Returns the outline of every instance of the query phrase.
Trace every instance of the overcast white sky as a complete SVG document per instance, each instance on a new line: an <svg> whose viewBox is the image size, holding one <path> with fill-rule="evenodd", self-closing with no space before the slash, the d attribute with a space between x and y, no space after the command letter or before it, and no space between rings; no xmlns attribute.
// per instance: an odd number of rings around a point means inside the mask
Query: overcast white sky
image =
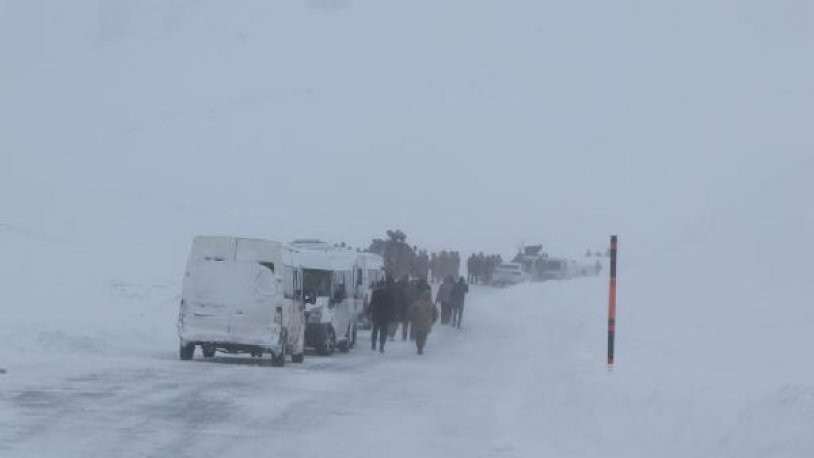
<svg viewBox="0 0 814 458"><path fill-rule="evenodd" d="M551 252L576 255L590 245L603 247L612 231L639 247L658 247L711 212L793 171L811 171L814 142L814 8L810 1L721 0L656 2L639 1L319 0L285 2L0 0L0 222L34 230L113 243L186 247L195 233L229 233L285 240L310 235L362 244L389 228L402 228L414 242L434 248L485 249L510 254L519 240L545 243Z"/></svg>

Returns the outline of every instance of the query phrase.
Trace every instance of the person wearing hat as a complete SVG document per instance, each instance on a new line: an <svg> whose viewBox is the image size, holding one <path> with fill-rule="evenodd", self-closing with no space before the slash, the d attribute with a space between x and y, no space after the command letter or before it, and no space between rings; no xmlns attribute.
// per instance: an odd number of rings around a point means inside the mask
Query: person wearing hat
<svg viewBox="0 0 814 458"><path fill-rule="evenodd" d="M376 350L376 342L379 341L379 351L383 353L388 334L389 325L393 318L394 312L394 301L392 292L393 290L389 284L392 280L387 283L383 281L378 283L372 294L370 304L370 319L372 327L371 340L371 346L372 350Z"/></svg>

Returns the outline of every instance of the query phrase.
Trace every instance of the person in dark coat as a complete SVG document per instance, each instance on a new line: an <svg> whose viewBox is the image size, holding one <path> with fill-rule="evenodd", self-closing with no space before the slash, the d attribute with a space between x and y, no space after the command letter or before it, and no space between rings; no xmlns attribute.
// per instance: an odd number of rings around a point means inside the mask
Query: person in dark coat
<svg viewBox="0 0 814 458"><path fill-rule="evenodd" d="M452 308L451 304L453 288L457 285L451 276L447 276L439 287L436 298L436 303L441 305L441 324L445 325L449 324Z"/></svg>
<svg viewBox="0 0 814 458"><path fill-rule="evenodd" d="M379 351L384 353L384 348L387 338L389 325L393 318L394 312L394 307L393 288L389 287L388 283L392 284L392 279L387 283L381 281L373 291L370 303L370 319L372 327L371 342L371 348L375 351L377 338L379 342Z"/></svg>
<svg viewBox="0 0 814 458"><path fill-rule="evenodd" d="M413 284L415 293L410 304L419 298L423 292L428 291L432 296L432 289L430 285L426 279L420 278L415 280Z"/></svg>
<svg viewBox="0 0 814 458"><path fill-rule="evenodd" d="M465 296L469 290L468 286L464 278L460 277L457 283L455 283L450 296L450 301L452 308L452 326L460 329L461 322L465 300Z"/></svg>

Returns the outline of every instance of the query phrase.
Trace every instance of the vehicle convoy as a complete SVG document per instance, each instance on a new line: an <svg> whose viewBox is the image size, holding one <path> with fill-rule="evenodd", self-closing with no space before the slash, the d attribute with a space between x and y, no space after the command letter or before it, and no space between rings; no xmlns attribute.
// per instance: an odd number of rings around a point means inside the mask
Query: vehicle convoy
<svg viewBox="0 0 814 458"><path fill-rule="evenodd" d="M590 265L582 265L573 260L564 258L554 257L543 251L543 245L520 246L521 247L511 263L501 265L496 268L493 279L493 284L512 284L506 280L512 277L517 265L526 276L520 281L530 280L534 281L565 280L588 275L597 275L601 269L601 263Z"/></svg>
<svg viewBox="0 0 814 458"><path fill-rule="evenodd" d="M377 259L366 253L359 253L347 247L333 246L315 239L301 239L290 243L294 251L295 264L302 269L306 324L305 345L316 350L319 355L331 355L336 350L346 352L355 346L358 326L358 316L364 309L364 301L369 295L373 275L380 278L378 273L368 271L381 271L381 264Z"/></svg>
<svg viewBox="0 0 814 458"><path fill-rule="evenodd" d="M213 357L216 351L230 353L249 353L255 358L267 353L271 355L273 366L284 366L286 354L290 354L292 362L303 362L305 335L305 320L301 269L294 263L294 250L279 242L255 239L209 236L199 236L194 239L188 260L184 278L178 324L180 343L180 358L185 361L193 358L196 346L200 346L204 357Z"/></svg>
<svg viewBox="0 0 814 458"><path fill-rule="evenodd" d="M523 269L523 265L519 263L504 263L495 267L492 277L492 284L496 286L506 286L518 284L527 281L529 278L529 274Z"/></svg>

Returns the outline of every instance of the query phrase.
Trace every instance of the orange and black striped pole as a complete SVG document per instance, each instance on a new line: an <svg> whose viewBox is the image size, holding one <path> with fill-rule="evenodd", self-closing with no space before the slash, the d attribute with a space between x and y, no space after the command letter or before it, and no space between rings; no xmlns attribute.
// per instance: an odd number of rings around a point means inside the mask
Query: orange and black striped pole
<svg viewBox="0 0 814 458"><path fill-rule="evenodd" d="M617 235L612 235L610 245L610 272L609 295L608 331L608 368L612 370L614 363L614 351L616 320L616 278L617 256Z"/></svg>

